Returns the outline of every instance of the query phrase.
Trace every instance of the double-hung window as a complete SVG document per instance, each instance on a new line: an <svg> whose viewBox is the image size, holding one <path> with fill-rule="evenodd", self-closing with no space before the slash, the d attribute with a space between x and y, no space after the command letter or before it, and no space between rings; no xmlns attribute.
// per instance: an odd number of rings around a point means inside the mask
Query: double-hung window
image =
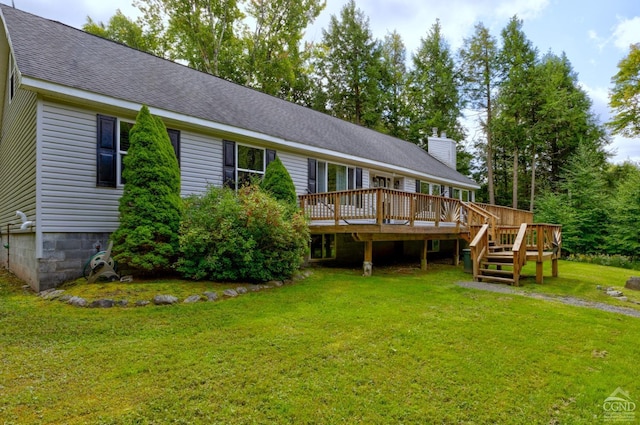
<svg viewBox="0 0 640 425"><path fill-rule="evenodd" d="M124 163L123 159L127 155L130 145L129 133L134 124L133 122L120 120L115 117L102 115L97 115L97 165L96 182L97 186L110 187L115 187L125 184L122 174L124 169ZM179 164L180 154L180 133L178 130L167 129L168 134L177 159Z"/></svg>
<svg viewBox="0 0 640 425"><path fill-rule="evenodd" d="M275 150L262 148L240 144L232 141L224 140L223 145L223 185L233 189L237 189L252 182L263 178L266 168L270 162L274 160L276 156Z"/></svg>

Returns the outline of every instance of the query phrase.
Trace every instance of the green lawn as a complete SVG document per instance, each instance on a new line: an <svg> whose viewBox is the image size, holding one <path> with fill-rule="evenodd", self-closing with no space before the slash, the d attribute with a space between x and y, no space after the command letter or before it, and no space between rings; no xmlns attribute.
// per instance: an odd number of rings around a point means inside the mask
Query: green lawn
<svg viewBox="0 0 640 425"><path fill-rule="evenodd" d="M432 265L428 273L408 268L376 269L372 278L362 278L360 270L318 269L303 282L213 303L140 308L82 309L24 294L16 282L0 271L0 423L89 424L242 423L404 424L455 423L573 424L602 423L604 400L620 386L640 405L637 362L640 357L640 319L552 302L461 288L454 282L470 279L459 267ZM601 300L595 285L622 286L632 271L562 261L558 280L547 276L542 287L525 278L523 289ZM129 293L144 293L174 287L180 295L215 287L212 283L148 282L130 285ZM76 286L69 292L99 295L98 289Z"/></svg>

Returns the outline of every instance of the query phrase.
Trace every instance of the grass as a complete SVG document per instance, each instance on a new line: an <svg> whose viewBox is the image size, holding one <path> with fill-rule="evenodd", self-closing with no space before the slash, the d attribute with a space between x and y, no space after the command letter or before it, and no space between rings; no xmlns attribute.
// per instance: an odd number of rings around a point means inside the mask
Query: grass
<svg viewBox="0 0 640 425"><path fill-rule="evenodd" d="M434 264L426 274L414 269L376 269L372 278L361 278L360 270L316 269L311 277L299 283L218 302L164 307L84 309L27 295L10 276L0 274L0 423L136 424L362 423L577 424L602 421L604 399L620 386L637 402L640 392L637 374L639 319L524 297L459 288L454 282L470 278L459 268ZM627 271L586 264L562 262L558 279L546 277L543 287L525 281L525 289L597 298L595 285L611 279L611 286L623 286ZM144 282L151 287L136 293L143 297L166 284L188 295L200 284L177 282ZM77 286L67 288L70 293L87 289ZM212 282L203 287L217 288Z"/></svg>

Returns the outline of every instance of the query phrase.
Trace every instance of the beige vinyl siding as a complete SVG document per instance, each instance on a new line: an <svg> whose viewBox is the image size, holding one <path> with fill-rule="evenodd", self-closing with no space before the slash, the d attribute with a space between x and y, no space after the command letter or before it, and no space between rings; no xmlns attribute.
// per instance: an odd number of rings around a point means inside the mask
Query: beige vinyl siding
<svg viewBox="0 0 640 425"><path fill-rule="evenodd" d="M222 186L222 179L223 147L221 139L212 138L189 132L181 132L180 150L181 174L181 190L182 196L204 193L209 186L214 186L218 187Z"/></svg>
<svg viewBox="0 0 640 425"><path fill-rule="evenodd" d="M13 99L6 102L2 119L2 132L0 140L0 231L5 232L7 223L15 224L11 229L16 229L19 219L16 215L17 210L24 212L30 220L39 220L36 216L36 123L37 97L33 92L18 89Z"/></svg>
<svg viewBox="0 0 640 425"><path fill-rule="evenodd" d="M42 129L41 199L42 215L40 222L42 232L112 232L118 227L118 211L119 199L122 193L121 189L101 187L96 187L96 139L97 123L96 113L68 106L44 101L42 111Z"/></svg>

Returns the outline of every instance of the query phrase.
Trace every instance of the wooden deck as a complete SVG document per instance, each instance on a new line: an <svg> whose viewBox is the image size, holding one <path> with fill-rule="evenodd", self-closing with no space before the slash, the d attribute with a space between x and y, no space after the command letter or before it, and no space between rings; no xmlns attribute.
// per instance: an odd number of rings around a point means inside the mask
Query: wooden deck
<svg viewBox="0 0 640 425"><path fill-rule="evenodd" d="M346 191L301 195L299 204L310 221L310 234L351 234L354 240L365 243L364 265L365 275L371 268L373 241L424 241L421 264L426 268L427 240L466 240L472 243L472 260L474 264L474 280L489 280L494 275L507 273L494 273L482 276L482 261L486 263L490 254L505 265L512 262L513 277L494 279L498 281L509 281L517 286L520 275L520 270L526 261L535 261L539 266L541 283L542 261L553 260L555 276L557 272L557 259L559 255L559 246L554 246L552 240L560 238L560 226L533 224L533 216L531 212L493 205L465 202L456 199L382 188L371 188ZM489 241L495 246L500 246L500 250L489 248ZM456 249L454 264L458 261Z"/></svg>

